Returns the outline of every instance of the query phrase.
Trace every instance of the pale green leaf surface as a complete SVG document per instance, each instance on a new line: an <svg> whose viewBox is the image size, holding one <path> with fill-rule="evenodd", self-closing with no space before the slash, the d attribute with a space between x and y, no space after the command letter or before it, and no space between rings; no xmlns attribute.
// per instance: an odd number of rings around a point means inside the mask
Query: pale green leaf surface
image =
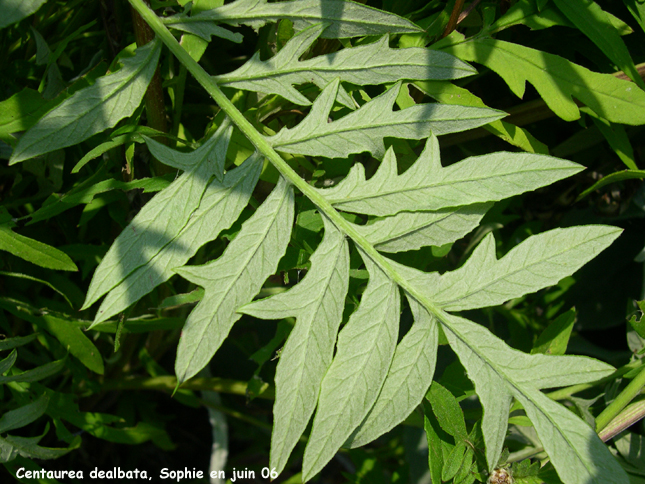
<svg viewBox="0 0 645 484"><path fill-rule="evenodd" d="M183 154L167 148L159 148L159 143L151 141L152 152L161 161L171 166L181 167L187 170L168 187L153 197L140 211L114 242L96 270L87 293L83 308L87 308L103 295L119 284L136 269L146 264L183 229L199 206L203 195L212 177L221 174L232 130L230 124L224 123L206 144L191 153Z"/></svg>
<svg viewBox="0 0 645 484"><path fill-rule="evenodd" d="M543 386L560 386L593 381L610 374L615 370L609 365L586 357L530 355L514 350L483 327L460 317L445 314L440 317L446 337L473 381L484 409L482 428L486 444L486 456L490 470L496 465L501 452L506 429L511 397L515 397L523 404L559 474L565 484L587 482L627 483L626 476L617 463L589 426L573 414L538 391Z"/></svg>
<svg viewBox="0 0 645 484"><path fill-rule="evenodd" d="M441 103L463 105L479 107L487 107L483 101L466 89L455 85L449 81L427 80L425 81L415 81L413 85L429 96ZM549 154L549 150L547 146L535 138L526 130L520 127L505 121L497 120L483 126L484 129L514 146L516 146L528 152L544 154Z"/></svg>
<svg viewBox="0 0 645 484"><path fill-rule="evenodd" d="M580 112L573 98L580 100L600 116L613 122L631 125L645 124L645 93L631 82L619 79L609 74L596 73L558 56L508 42L486 38L475 38L451 45L441 49L464 60L482 64L499 74L518 97L523 97L527 80L533 85L549 107L560 117L567 121L579 120Z"/></svg>
<svg viewBox="0 0 645 484"><path fill-rule="evenodd" d="M0 4L0 30L29 16L36 12L47 0L3 0Z"/></svg>
<svg viewBox="0 0 645 484"><path fill-rule="evenodd" d="M396 346L400 309L399 289L368 257L364 258L370 277L359 307L352 315L339 334L336 354L322 382L318 405L312 429L304 455L303 470L303 481L309 480L324 467L366 417L378 396L388 372Z"/></svg>
<svg viewBox="0 0 645 484"><path fill-rule="evenodd" d="M459 239L467 234L477 226L492 205L491 203L468 205L454 209L444 209L434 212L400 212L396 215L379 219L368 225L356 226L356 230L372 244L378 250L384 252L396 252L414 250L427 246L441 246Z"/></svg>
<svg viewBox="0 0 645 484"><path fill-rule="evenodd" d="M415 323L397 346L389 371L380 393L369 414L351 438L349 445L353 448L367 444L393 428L407 418L422 401L432 381L436 363L438 343L438 328L435 318L415 300L408 297Z"/></svg>
<svg viewBox="0 0 645 484"><path fill-rule="evenodd" d="M316 100L306 118L293 128L284 128L274 136L267 138L276 150L284 152L333 158L345 158L352 153L369 152L376 158L382 158L385 153L383 141L384 137L395 137L407 139L424 139L432 133L439 135L471 129L498 119L507 114L492 109L436 104L422 104L398 111L392 111L392 107L397 97L401 84L397 83L387 91L365 104L357 110L336 121L329 122L329 114L333 106L340 85L338 78L326 87Z"/></svg>
<svg viewBox="0 0 645 484"><path fill-rule="evenodd" d="M11 228L6 225L0 225L0 251L5 251L39 266L49 269L71 271L79 270L69 256L63 252L49 245L13 232Z"/></svg>
<svg viewBox="0 0 645 484"><path fill-rule="evenodd" d="M349 279L349 251L344 236L329 222L324 218L325 232L323 240L311 259L311 267L302 281L288 291L244 306L238 311L258 318L273 319L294 316L298 319L281 352L276 371L276 398L274 408L274 425L272 439L270 467L281 473L289 456L309 422L317 403L321 382L332 360L337 333L342 319Z"/></svg>
<svg viewBox="0 0 645 484"><path fill-rule="evenodd" d="M175 370L179 384L198 373L210 360L241 315L236 312L238 308L247 303L259 292L265 279L275 271L289 241L294 217L294 203L293 192L288 183L281 178L278 184L252 217L244 223L241 230L219 259L202 266L186 266L174 272L205 289L205 295L187 319L178 346Z"/></svg>
<svg viewBox="0 0 645 484"><path fill-rule="evenodd" d="M605 11L593 0L553 0L555 4L577 28L581 31L613 62L622 70L640 87L645 89L645 83L636 69L627 47L622 40L618 32L614 27Z"/></svg>
<svg viewBox="0 0 645 484"><path fill-rule="evenodd" d="M408 20L393 14L381 11L358 3L341 0L298 0L274 3L270 3L266 0L238 0L221 7L204 11L187 18L176 16L164 19L166 25L171 26L175 23L196 22L215 22L236 25L244 24L258 29L269 22L276 22L283 19L292 20L295 31L300 31L314 24L325 22L330 24L322 35L323 38L345 38L392 33L406 33L421 32L420 28Z"/></svg>
<svg viewBox="0 0 645 484"><path fill-rule="evenodd" d="M357 85L375 85L396 82L401 79L453 79L463 77L477 73L472 67L452 56L446 55L442 52L421 48L393 49L388 46L388 37L384 36L377 42L353 48L349 48L303 61L298 60L325 29L325 24L317 24L295 35L273 58L264 61L260 60L259 51L238 70L213 78L221 85L241 89L263 92L269 94L277 94L294 103L307 106L312 103L294 88L293 84L315 83L321 90L336 78Z"/></svg>
<svg viewBox="0 0 645 484"><path fill-rule="evenodd" d="M0 418L0 433L2 433L26 426L34 421L44 414L47 408L49 400L48 396L44 394L31 403L22 406L16 409L5 412Z"/></svg>
<svg viewBox="0 0 645 484"><path fill-rule="evenodd" d="M237 219L248 202L259 177L262 167L261 157L255 154L238 168L228 172L221 183L215 179L207 186L198 209L192 214L187 223L168 244L163 247L144 264L128 274L117 286L113 287L99 307L94 325L104 321L124 310L156 287L169 279L175 274L174 269L185 265L201 246L217 238L220 232L230 227Z"/></svg>
<svg viewBox="0 0 645 484"><path fill-rule="evenodd" d="M161 41L154 41L137 49L134 56L123 60L121 69L114 73L100 78L91 86L78 91L46 114L21 137L10 159L9 164L14 164L52 151L79 143L94 135L114 126L122 119L132 115L139 106L157 66L161 49Z"/></svg>
<svg viewBox="0 0 645 484"><path fill-rule="evenodd" d="M568 161L541 155L526 153L508 153L502 152L469 158L444 168L441 164L437 139L432 135L427 142L426 147L413 166L398 176L397 163L393 150L389 150L375 175L366 181L363 164L355 164L345 179L335 187L318 191L338 209L353 212L384 216L406 211L433 210L499 200L544 186L579 172L584 167Z"/></svg>
<svg viewBox="0 0 645 484"><path fill-rule="evenodd" d="M431 301L447 310L454 311L493 306L555 284L565 277L573 273L611 244L621 234L622 229L611 226L595 225L556 229L530 237L514 248L497 261L494 236L490 232L478 246L468 260L460 269L437 276L436 273L428 275L423 291Z"/></svg>

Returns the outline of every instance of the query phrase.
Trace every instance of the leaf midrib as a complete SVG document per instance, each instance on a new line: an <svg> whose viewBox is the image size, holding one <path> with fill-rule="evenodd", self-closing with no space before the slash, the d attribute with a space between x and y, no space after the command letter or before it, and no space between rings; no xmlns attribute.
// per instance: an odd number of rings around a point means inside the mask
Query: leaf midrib
<svg viewBox="0 0 645 484"><path fill-rule="evenodd" d="M484 175L464 180L453 181L445 179L438 183L430 185L412 187L408 187L400 189L386 191L384 190L370 195L339 198L328 198L327 200L333 205L341 205L357 202L363 202L367 200L383 198L403 193L438 188L491 179L504 177L521 175L526 173L550 171L563 170L572 170L572 167L564 167L538 168L527 170L523 170L519 173L515 172L503 174ZM370 180L359 180L358 184L364 183L369 184ZM361 188L355 188L351 190L354 191ZM482 203L491 200L483 200ZM448 176L451 174L445 174Z"/></svg>

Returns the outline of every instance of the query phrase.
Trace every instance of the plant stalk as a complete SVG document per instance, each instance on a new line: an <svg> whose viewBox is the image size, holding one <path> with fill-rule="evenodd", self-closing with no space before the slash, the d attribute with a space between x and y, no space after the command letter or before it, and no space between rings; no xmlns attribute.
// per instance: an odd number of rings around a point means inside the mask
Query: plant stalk
<svg viewBox="0 0 645 484"><path fill-rule="evenodd" d="M596 432L600 433L613 419L617 417L622 410L639 394L645 385L645 367L639 373L615 399L611 404L606 407L596 419Z"/></svg>

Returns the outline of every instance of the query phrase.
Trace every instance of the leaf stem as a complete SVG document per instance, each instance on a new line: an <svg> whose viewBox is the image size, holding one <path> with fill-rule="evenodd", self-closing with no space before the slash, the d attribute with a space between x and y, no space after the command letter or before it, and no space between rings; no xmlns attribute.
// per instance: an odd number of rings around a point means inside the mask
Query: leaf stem
<svg viewBox="0 0 645 484"><path fill-rule="evenodd" d="M458 23L460 15L462 11L464 6L465 0L456 0L455 4L452 11L447 25L441 37L444 38L448 36L456 27Z"/></svg>
<svg viewBox="0 0 645 484"><path fill-rule="evenodd" d="M614 400L611 404L606 407L596 419L596 430L599 434L614 418L618 416L621 411L637 396L645 385L645 367L637 375Z"/></svg>

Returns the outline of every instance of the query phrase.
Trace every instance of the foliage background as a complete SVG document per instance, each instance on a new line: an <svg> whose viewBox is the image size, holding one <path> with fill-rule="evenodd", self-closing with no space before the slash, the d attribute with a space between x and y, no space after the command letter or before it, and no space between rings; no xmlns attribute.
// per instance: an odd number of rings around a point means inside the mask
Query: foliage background
<svg viewBox="0 0 645 484"><path fill-rule="evenodd" d="M192 307L168 298L196 289L180 277L160 287L126 312L125 329L119 334L116 321L98 331L80 332L94 316L93 309L80 311L94 269L115 238L152 195L174 179L175 173L151 158L134 126L148 126L171 135L169 145L177 148L195 142L221 114L217 106L169 53L162 53L156 94L113 130L98 134L80 144L11 166L6 163L16 142L13 133L25 130L54 104L113 69L116 56L146 30L134 25L128 2L47 1L31 16L0 30L0 99L0 158L0 218L5 229L54 247L72 259L48 252L33 265L4 246L0 263L0 326L7 337L25 337L37 332L36 340L20 348L18 364L22 370L64 358L69 341L91 341L102 357L97 359L91 346L76 347L77 355L64 359L64 371L41 382L54 391L72 394L86 421L69 430L60 419L71 403L50 399L48 415L20 430L22 437L42 435L47 420L53 425L40 442L40 446L75 449L56 460L39 461L46 469L143 468L155 476L161 468L206 470L212 455L210 417L228 425L228 469L260 469L268 465L275 352L282 345L289 323L242 317L212 361L206 380L190 382L172 398L175 349L183 321ZM397 261L441 272L459 267L486 232L493 231L501 255L528 237L552 228L594 223L614 225L626 230L608 250L572 276L552 287L497 307L469 312L467 317L484 325L515 348L530 353L539 335L556 317L575 307L576 319L566 352L593 356L620 368L644 345L625 320L637 310L633 301L643 299L643 216L645 196L640 168L643 157L642 122L623 124L605 122L584 109L579 120L563 120L549 109L533 85L519 99L498 75L476 62L479 74L454 83L481 98L485 105L511 113L504 121L523 127L534 137L533 149L585 165L586 171L545 188L497 203L475 232L447 248L429 247L396 255ZM370 446L340 453L320 476L320 482L421 482L428 469L419 418L413 419ZM516 26L495 33L497 39L558 55L595 72L614 73L624 69L577 28L556 23L548 28ZM257 32L243 26L231 29L244 35L242 44L216 38L207 48L201 63L211 75L222 75L242 65L256 50L263 60L275 54L292 34L287 23L265 25ZM299 218L288 254L262 293L297 282L321 236L314 222ZM421 43L439 40L456 2L384 1L366 3L409 18L431 32ZM517 149L483 128L440 138L444 166L472 155ZM645 8L638 1L596 2L622 22L623 40L636 66L645 58L644 20ZM242 218L219 239L202 247L191 263L199 264L218 256L276 182L276 173L267 168ZM516 2L477 2L456 30L471 37L508 11ZM315 166L305 161L299 165L300 174L313 183L344 177L351 163L323 160ZM108 180L106 191L86 194L64 211L33 220L34 213L80 187L91 187ZM303 119L298 106L281 106L263 121L274 132ZM595 417L628 383L615 378L597 403L578 403ZM257 109L272 109L250 94L228 90L236 105L251 119ZM3 413L28 402L27 396L9 385L1 387ZM448 383L454 356L442 345L435 378ZM74 173L72 168L93 148L116 138L115 146ZM301 445L279 482L297 481ZM315 44L314 56L341 48L341 42L324 39ZM402 152L410 150L403 163L412 163L420 144L391 141ZM352 278L349 297L356 306L364 280ZM372 174L379 163L366 155L355 156ZM602 187L594 186L599 180L626 169L632 170ZM469 426L479 417L478 409L463 405ZM177 7L175 2L152 2L158 13ZM29 461L23 456L4 465L10 470ZM420 40L409 34L398 46L413 45ZM560 2L536 2L557 12ZM411 97L419 103L425 95L413 87ZM409 311L402 316L403 324L412 324ZM380 91L369 87L364 90L373 97ZM312 208L302 201L301 212ZM585 398L599 397L598 389Z"/></svg>

